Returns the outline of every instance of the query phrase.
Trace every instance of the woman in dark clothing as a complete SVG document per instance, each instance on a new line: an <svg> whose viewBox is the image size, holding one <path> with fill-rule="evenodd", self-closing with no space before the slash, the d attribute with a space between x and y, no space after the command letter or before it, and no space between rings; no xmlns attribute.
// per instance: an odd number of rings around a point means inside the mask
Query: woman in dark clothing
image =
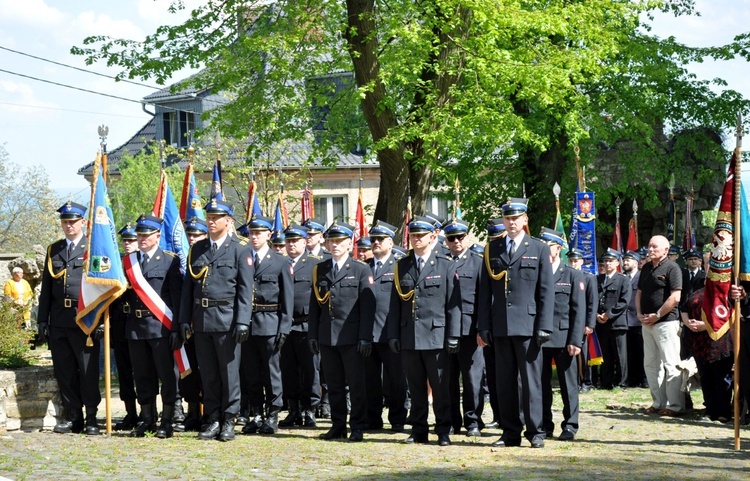
<svg viewBox="0 0 750 481"><path fill-rule="evenodd" d="M732 385L733 345L731 332L726 333L717 341L712 340L706 330L706 325L701 319L701 311L704 289L701 288L691 294L681 310L682 320L687 329L683 329L683 334L686 338L687 345L696 361L706 408L706 416L713 421L728 422L732 417Z"/></svg>

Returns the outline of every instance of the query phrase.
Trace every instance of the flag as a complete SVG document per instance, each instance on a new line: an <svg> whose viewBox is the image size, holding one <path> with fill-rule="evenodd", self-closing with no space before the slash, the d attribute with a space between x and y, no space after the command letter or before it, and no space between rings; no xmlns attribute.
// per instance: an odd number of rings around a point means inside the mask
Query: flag
<svg viewBox="0 0 750 481"><path fill-rule="evenodd" d="M587 364L590 366L597 366L603 364L603 357L601 347L597 336L595 331L587 335L587 342L588 352L589 356Z"/></svg>
<svg viewBox="0 0 750 481"><path fill-rule="evenodd" d="M224 201L223 195L221 175L220 164L216 162L213 169L213 176L209 198L209 200L215 199L220 201Z"/></svg>
<svg viewBox="0 0 750 481"><path fill-rule="evenodd" d="M173 252L179 257L181 266L181 274L185 275L187 264L187 256L189 248L188 242L175 200L168 182L167 174L163 170L153 209L153 214L164 219L159 246L162 250Z"/></svg>
<svg viewBox="0 0 750 481"><path fill-rule="evenodd" d="M301 192L302 196L301 203L301 222L303 223L309 219L315 217L314 210L314 202L313 191L306 185L304 190Z"/></svg>
<svg viewBox="0 0 750 481"><path fill-rule="evenodd" d="M637 226L636 216L634 215L629 222L629 231L627 243L626 248L627 251L637 251L639 247L638 239Z"/></svg>
<svg viewBox="0 0 750 481"><path fill-rule="evenodd" d="M358 200L355 219L355 228L353 240L354 245L353 250L353 257L358 259L358 251L357 242L360 238L368 236L368 230L366 226L365 216L363 206L363 189L360 181Z"/></svg>
<svg viewBox="0 0 750 481"><path fill-rule="evenodd" d="M285 202L285 194L282 185L279 195L279 199L277 203L277 206L280 211L281 218L283 227L282 226L282 230L288 227L289 225L288 213Z"/></svg>
<svg viewBox="0 0 750 481"><path fill-rule="evenodd" d="M200 197L198 193L193 166L191 162L186 169L183 184L179 213L181 220L187 220L194 217L205 220L205 215Z"/></svg>
<svg viewBox="0 0 750 481"><path fill-rule="evenodd" d="M101 167L101 157L98 153L95 161L89 217L89 242L84 255L83 275L76 317L76 323L88 337L96 328L107 308L113 301L125 292L127 286L119 251L115 224Z"/></svg>
<svg viewBox="0 0 750 481"><path fill-rule="evenodd" d="M701 316L706 326L707 332L713 340L717 340L729 330L734 304L729 297L734 265L734 240L735 168L741 164L740 155L740 148L737 147L731 158L726 180L720 201L712 242L709 270L706 275L704 296L702 301ZM747 214L743 209L743 216Z"/></svg>
<svg viewBox="0 0 750 481"><path fill-rule="evenodd" d="M595 275L599 274L596 253L596 244L595 225L596 213L594 192L580 192L577 188L573 210L573 216L571 224L570 245L580 249L584 254L584 262L582 269Z"/></svg>
<svg viewBox="0 0 750 481"><path fill-rule="evenodd" d="M695 233L692 228L692 221L693 199L692 194L686 198L686 209L685 228L683 236L683 243L682 248L684 252L696 248L696 242Z"/></svg>
<svg viewBox="0 0 750 481"><path fill-rule="evenodd" d="M246 214L245 223L248 223L253 215L263 216L259 203L257 196L257 185L254 179L250 181L248 189L248 194L246 210Z"/></svg>
<svg viewBox="0 0 750 481"><path fill-rule="evenodd" d="M462 219L462 214L460 206L461 205L460 198L460 185L458 176L456 176L454 191L455 195L454 218L458 219Z"/></svg>
<svg viewBox="0 0 750 481"><path fill-rule="evenodd" d="M404 211L404 222L402 240L401 247L405 249L409 249L409 225L411 218L411 197L409 196L407 201L407 205Z"/></svg>
<svg viewBox="0 0 750 481"><path fill-rule="evenodd" d="M670 195L669 212L667 223L667 234L666 236L669 241L670 245L675 245L675 235L676 213L674 199L674 195Z"/></svg>
<svg viewBox="0 0 750 481"><path fill-rule="evenodd" d="M618 251L618 252L622 252L622 247L623 245L621 235L621 230L620 223L618 218L615 225L612 238L610 247Z"/></svg>
<svg viewBox="0 0 750 481"><path fill-rule="evenodd" d="M563 243L562 249L560 253L560 258L564 258L568 252L569 246L565 233L564 226L561 215L559 201L558 199L556 202L556 217L554 226L554 230L562 233Z"/></svg>
<svg viewBox="0 0 750 481"><path fill-rule="evenodd" d="M277 202L276 208L275 209L275 213L273 225L273 233L277 236L281 235L285 229L283 222L283 217L281 203L281 195Z"/></svg>

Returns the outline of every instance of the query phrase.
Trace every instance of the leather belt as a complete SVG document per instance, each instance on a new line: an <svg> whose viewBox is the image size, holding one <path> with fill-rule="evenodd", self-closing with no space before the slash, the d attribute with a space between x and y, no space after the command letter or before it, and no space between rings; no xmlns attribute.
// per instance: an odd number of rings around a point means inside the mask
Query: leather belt
<svg viewBox="0 0 750 481"><path fill-rule="evenodd" d="M65 298L64 301L64 307L67 308L77 308L78 306L78 299L69 298Z"/></svg>
<svg viewBox="0 0 750 481"><path fill-rule="evenodd" d="M299 325L304 323L308 321L308 316L296 316L298 317L293 317L292 325Z"/></svg>
<svg viewBox="0 0 750 481"><path fill-rule="evenodd" d="M194 300L194 303L204 308L217 306L228 305L232 304L234 301L234 299L216 299L200 298Z"/></svg>
<svg viewBox="0 0 750 481"><path fill-rule="evenodd" d="M278 311L279 305L277 304L257 304L253 303L252 308L253 312L274 312Z"/></svg>
<svg viewBox="0 0 750 481"><path fill-rule="evenodd" d="M139 309L135 309L134 311L135 317L140 319L141 318L152 316L152 314L150 310Z"/></svg>

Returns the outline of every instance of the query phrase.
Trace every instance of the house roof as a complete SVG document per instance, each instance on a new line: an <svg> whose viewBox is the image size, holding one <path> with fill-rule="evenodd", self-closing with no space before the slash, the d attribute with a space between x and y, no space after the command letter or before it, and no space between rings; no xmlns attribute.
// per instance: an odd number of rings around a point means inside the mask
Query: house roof
<svg viewBox="0 0 750 481"><path fill-rule="evenodd" d="M210 89L208 87L198 88L187 83L202 73L201 71L186 78L176 83L163 88L153 93L146 96L142 99L144 103L166 102L173 100L182 99L186 97L194 97ZM176 89L173 93L172 88L182 86L182 88Z"/></svg>

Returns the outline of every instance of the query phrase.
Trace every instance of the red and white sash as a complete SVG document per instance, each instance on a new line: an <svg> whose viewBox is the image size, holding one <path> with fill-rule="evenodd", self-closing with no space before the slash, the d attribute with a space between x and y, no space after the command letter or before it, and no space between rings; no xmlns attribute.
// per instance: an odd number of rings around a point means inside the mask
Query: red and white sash
<svg viewBox="0 0 750 481"><path fill-rule="evenodd" d="M158 320L162 323L167 330L172 331L173 315L171 310L164 302L156 291L148 283L144 277L139 263L137 259L137 252L130 254L123 259L123 265L126 275L131 286L139 298L153 315ZM181 379L191 373L191 369L184 346L178 350L174 350L174 357L180 373Z"/></svg>

